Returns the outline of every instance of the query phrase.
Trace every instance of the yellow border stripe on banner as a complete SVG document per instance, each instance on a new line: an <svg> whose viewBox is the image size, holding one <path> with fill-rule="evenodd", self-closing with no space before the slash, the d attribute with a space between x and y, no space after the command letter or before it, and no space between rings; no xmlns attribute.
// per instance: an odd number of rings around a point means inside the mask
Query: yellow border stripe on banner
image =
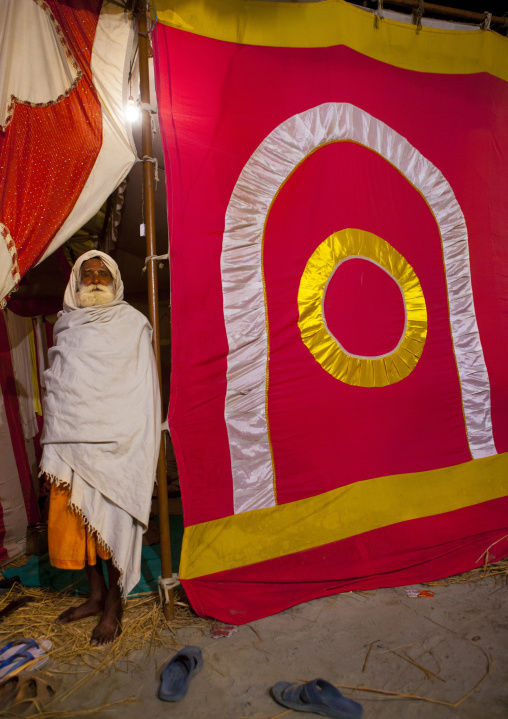
<svg viewBox="0 0 508 719"><path fill-rule="evenodd" d="M251 511L191 526L185 529L180 568L180 579L191 579L260 562L311 549L393 524L453 511L508 495L508 452L450 467L429 471L383 477L359 482L312 497L270 508Z"/></svg>
<svg viewBox="0 0 508 719"><path fill-rule="evenodd" d="M508 81L508 38L492 31L478 30L451 30L423 27L418 34L414 25L383 19L377 22L374 15L342 0L325 0L316 3L268 2L256 0L152 0L159 21L170 26L210 38L249 45L283 47L322 47L345 45L371 58L397 67L421 72L447 74L466 74L484 72Z"/></svg>

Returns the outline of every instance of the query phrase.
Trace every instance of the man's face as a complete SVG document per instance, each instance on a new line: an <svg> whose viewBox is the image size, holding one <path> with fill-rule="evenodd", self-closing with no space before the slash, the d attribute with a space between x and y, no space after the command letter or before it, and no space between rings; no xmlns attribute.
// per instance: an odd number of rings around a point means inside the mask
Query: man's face
<svg viewBox="0 0 508 719"><path fill-rule="evenodd" d="M87 286L94 284L99 284L107 286L113 282L112 276L109 270L99 258L92 258L83 263L80 272L80 284Z"/></svg>
<svg viewBox="0 0 508 719"><path fill-rule="evenodd" d="M107 304L115 299L115 291L113 278L109 270L99 258L92 258L83 263L80 270L80 280L78 292L78 302L81 307L86 307Z"/></svg>

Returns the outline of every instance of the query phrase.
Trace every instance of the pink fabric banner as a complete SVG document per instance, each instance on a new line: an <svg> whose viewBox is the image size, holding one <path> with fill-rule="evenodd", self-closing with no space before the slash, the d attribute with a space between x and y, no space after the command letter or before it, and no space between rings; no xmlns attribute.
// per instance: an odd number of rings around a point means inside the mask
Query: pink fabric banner
<svg viewBox="0 0 508 719"><path fill-rule="evenodd" d="M505 463L508 446L507 385L503 363L508 346L508 256L503 238L508 219L504 201L508 188L504 165L508 150L508 88L505 80L486 73L475 75L416 72L375 60L343 45L319 48L263 47L224 42L159 24L155 35L156 81L168 179L172 291L172 380L169 423L179 466L186 530L182 560L184 585L198 611L227 621L248 620L330 591L427 580L472 567L482 550L508 533ZM323 291L318 313L335 342L336 361L309 329L313 283ZM394 379L390 368L360 377L370 358L392 359L407 371ZM415 315L422 328L407 340L413 354L400 349ZM307 586L301 579L311 563L314 577ZM269 586L270 594L260 610L259 598Z"/></svg>

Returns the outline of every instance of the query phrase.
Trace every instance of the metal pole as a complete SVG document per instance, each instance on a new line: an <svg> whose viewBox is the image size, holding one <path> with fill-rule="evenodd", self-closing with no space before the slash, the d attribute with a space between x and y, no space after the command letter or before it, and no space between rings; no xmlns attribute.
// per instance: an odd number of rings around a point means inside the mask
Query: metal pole
<svg viewBox="0 0 508 719"><path fill-rule="evenodd" d="M432 3L424 2L421 8L426 12L447 16L447 18L451 18L459 20L464 20L480 24L485 21L485 14L471 11L437 5ZM419 0L386 0L387 4L399 6L414 9L419 9L420 5ZM508 17L493 17L491 19L491 23L498 24L508 27Z"/></svg>
<svg viewBox="0 0 508 719"><path fill-rule="evenodd" d="M165 438L163 433L157 468L159 521L161 558L161 574L163 579L172 577L169 513L165 453ZM154 167L151 162L143 161L143 179L145 210L146 250L147 258L156 255L154 188ZM140 97L142 103L150 104L150 91L148 58L149 54L149 41L147 33L147 4L142 2L137 13L139 51ZM153 347L158 367L159 381L161 387L161 368L158 300L158 284L156 270L156 261L150 260L147 265L149 304L149 315L153 330ZM152 132L150 111L142 109L142 157L152 157ZM174 617L174 594L171 588L169 595L169 602L164 604L164 614L167 620Z"/></svg>

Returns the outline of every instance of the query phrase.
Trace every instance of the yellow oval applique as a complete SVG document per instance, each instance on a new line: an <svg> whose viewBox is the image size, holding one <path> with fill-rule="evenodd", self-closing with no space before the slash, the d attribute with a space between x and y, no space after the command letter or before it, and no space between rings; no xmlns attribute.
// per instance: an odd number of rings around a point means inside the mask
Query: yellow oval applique
<svg viewBox="0 0 508 719"><path fill-rule="evenodd" d="M424 295L416 273L403 256L384 240L374 234L349 227L333 234L320 244L308 260L300 282L298 297L299 318L298 323L303 341L313 356L325 370L337 379L349 385L365 387L381 387L397 383L409 375L415 367L423 351L427 333L427 313ZM376 357L364 357L348 353L328 330L323 312L324 297L328 283L341 262L351 258L362 258L372 261L387 272L399 285L403 297L405 312L405 329L398 344L392 352Z"/></svg>

